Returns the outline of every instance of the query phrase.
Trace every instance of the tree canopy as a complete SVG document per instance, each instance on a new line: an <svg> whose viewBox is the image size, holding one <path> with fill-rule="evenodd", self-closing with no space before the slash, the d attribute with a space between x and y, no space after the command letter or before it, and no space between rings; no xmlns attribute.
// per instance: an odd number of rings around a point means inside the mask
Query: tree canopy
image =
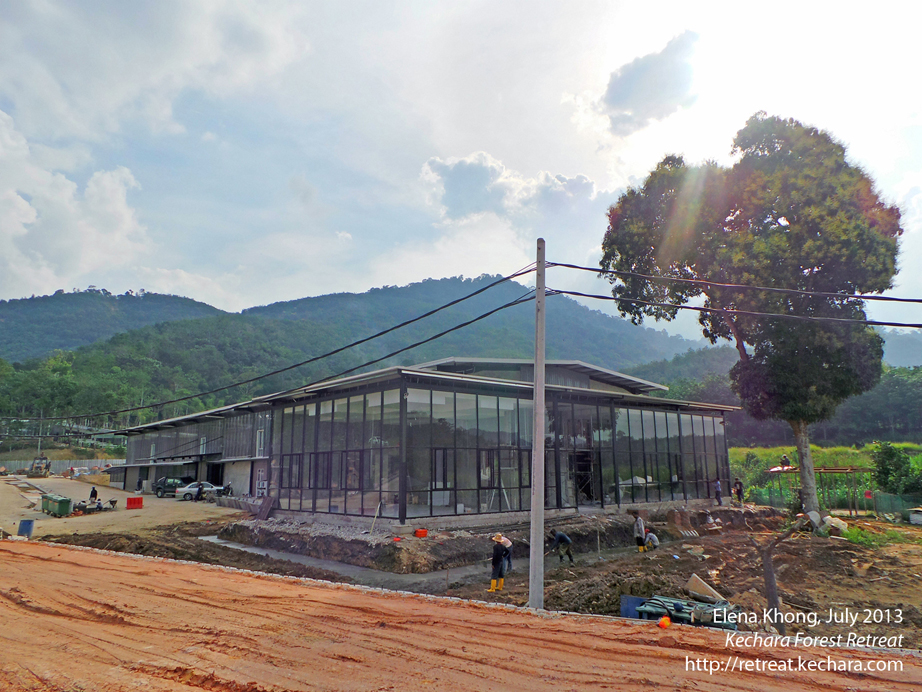
<svg viewBox="0 0 922 692"><path fill-rule="evenodd" d="M828 134L798 122L758 113L737 133L732 150L738 161L729 169L711 162L691 167L679 156L665 156L640 187L627 190L610 210L601 267L628 274L609 275L621 313L640 324L644 317L673 320L682 305L698 300L706 310L699 319L704 336L713 343L721 339L733 341L741 358L731 371L731 382L745 409L756 418L784 420L791 424L801 455L801 476L807 509L819 509L806 425L829 418L843 400L872 388L881 377L882 339L862 323L805 321L799 317L865 320L864 302L849 295L880 292L892 286L901 229L899 209L882 201L867 173L847 161L845 148ZM804 291L813 295L734 288L714 284L732 284ZM770 313L781 317L747 316L736 311ZM707 283L680 282L669 279L691 279Z"/></svg>

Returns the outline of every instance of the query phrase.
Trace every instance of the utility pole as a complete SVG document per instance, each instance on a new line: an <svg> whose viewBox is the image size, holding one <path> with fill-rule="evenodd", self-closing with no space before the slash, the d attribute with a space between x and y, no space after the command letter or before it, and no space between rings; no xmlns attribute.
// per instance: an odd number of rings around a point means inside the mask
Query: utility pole
<svg viewBox="0 0 922 692"><path fill-rule="evenodd" d="M545 494L544 422L545 418L545 240L539 237L537 244L535 317L535 349L533 402L534 406L531 478L529 589L529 608L544 609L544 516Z"/></svg>

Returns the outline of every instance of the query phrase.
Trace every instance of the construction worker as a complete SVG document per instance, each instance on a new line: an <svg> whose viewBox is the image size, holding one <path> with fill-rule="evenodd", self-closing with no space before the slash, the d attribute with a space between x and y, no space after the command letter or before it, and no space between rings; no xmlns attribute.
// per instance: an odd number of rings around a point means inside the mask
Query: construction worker
<svg viewBox="0 0 922 692"><path fill-rule="evenodd" d="M659 547L659 541L657 536L649 528L645 528L645 543L644 547L645 551L653 550Z"/></svg>
<svg viewBox="0 0 922 692"><path fill-rule="evenodd" d="M564 555L568 556L571 564L575 563L571 550L572 541L565 533L554 530L550 530L550 537L554 539L554 541L550 547L549 552L553 552L557 548L561 564L564 559Z"/></svg>
<svg viewBox="0 0 922 692"><path fill-rule="evenodd" d="M494 541L492 561L491 585L487 592L503 591L506 557L508 550L503 544L503 538L502 534L498 533L491 539Z"/></svg>
<svg viewBox="0 0 922 692"><path fill-rule="evenodd" d="M98 492L94 485L92 486L89 496L90 503L92 503L96 501L98 496Z"/></svg>
<svg viewBox="0 0 922 692"><path fill-rule="evenodd" d="M633 527L633 534L638 548L638 552L644 552L645 548L645 528L643 520L638 512L634 512L635 519Z"/></svg>
<svg viewBox="0 0 922 692"><path fill-rule="evenodd" d="M502 536L501 544L506 548L505 564L504 573L508 573L512 571L512 561L511 563L512 548L513 544L512 541L503 535Z"/></svg>

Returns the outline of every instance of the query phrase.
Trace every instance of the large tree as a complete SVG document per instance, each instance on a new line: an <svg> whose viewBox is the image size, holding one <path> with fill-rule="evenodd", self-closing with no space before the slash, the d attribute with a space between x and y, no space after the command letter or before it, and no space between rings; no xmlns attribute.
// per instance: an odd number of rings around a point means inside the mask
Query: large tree
<svg viewBox="0 0 922 692"><path fill-rule="evenodd" d="M815 476L809 444L808 425L831 417L839 403L876 385L881 375L882 341L878 334L859 322L826 322L743 315L736 310L789 316L865 320L864 302L848 295L880 292L890 288L896 271L897 241L901 233L899 208L882 202L869 175L846 160L846 149L828 134L797 122L757 113L737 134L731 152L738 157L731 169L712 163L689 167L680 156L664 157L639 188L629 188L609 211L609 227L604 238L602 268L627 273L609 275L621 314L640 324L644 317L671 320L687 302L713 310L699 314L704 336L714 343L723 338L734 343L740 359L731 371L732 386L748 412L757 418L787 421L793 429L801 461L801 479L806 510L818 510ZM821 296L753 290L668 280L674 278L825 293Z"/></svg>

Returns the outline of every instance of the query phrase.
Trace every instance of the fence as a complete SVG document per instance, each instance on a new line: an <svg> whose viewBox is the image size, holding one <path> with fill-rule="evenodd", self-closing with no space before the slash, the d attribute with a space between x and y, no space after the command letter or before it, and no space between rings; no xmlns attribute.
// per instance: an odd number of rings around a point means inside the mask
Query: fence
<svg viewBox="0 0 922 692"><path fill-rule="evenodd" d="M922 495L898 495L881 492L874 492L874 501L875 511L879 514L900 514L905 522L909 520L909 509L922 506Z"/></svg>
<svg viewBox="0 0 922 692"><path fill-rule="evenodd" d="M61 474L73 467L78 468L86 467L91 469L95 467L103 468L107 465L122 465L126 463L126 459L78 459L74 460L50 460L51 473L56 474ZM28 460L20 460L0 461L0 466L5 466L8 472L13 472L22 469L28 469L34 461L30 459Z"/></svg>

